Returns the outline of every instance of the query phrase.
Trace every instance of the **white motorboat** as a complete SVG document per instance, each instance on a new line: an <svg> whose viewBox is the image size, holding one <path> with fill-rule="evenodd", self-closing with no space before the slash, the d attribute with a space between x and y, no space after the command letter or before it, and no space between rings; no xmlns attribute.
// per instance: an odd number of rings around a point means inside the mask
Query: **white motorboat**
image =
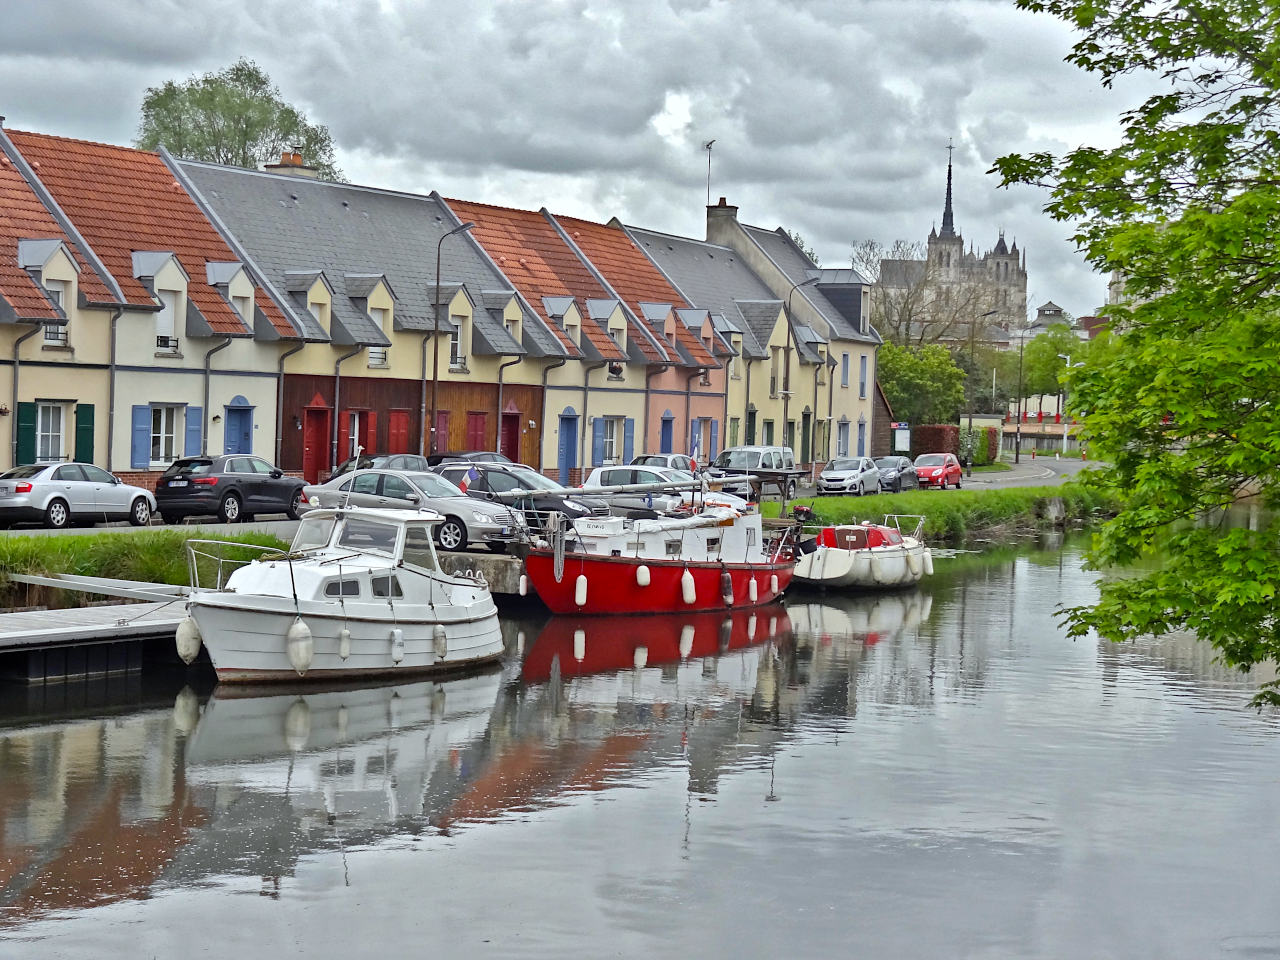
<svg viewBox="0 0 1280 960"><path fill-rule="evenodd" d="M223 554L246 545L206 540L187 541L192 590L187 602L188 616L177 630L178 653L191 663L203 642L221 682L255 682L351 679L454 670L498 658L504 650L494 603L483 577L445 574L439 567L432 532L444 517L427 511L352 509L313 509L302 521L288 554L267 555L235 567Z"/></svg>
<svg viewBox="0 0 1280 960"><path fill-rule="evenodd" d="M918 522L911 534L902 534L900 522L905 516L887 515L883 524L869 522L824 527L813 541L803 545L795 569L794 578L797 583L816 587L882 589L913 585L933 571L932 555L921 539L924 517L910 517Z"/></svg>

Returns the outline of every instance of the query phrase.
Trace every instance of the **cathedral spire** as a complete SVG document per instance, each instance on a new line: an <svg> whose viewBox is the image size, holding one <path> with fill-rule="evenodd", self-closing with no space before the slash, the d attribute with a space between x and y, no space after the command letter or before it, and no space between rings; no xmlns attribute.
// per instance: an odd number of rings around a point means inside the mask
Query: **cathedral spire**
<svg viewBox="0 0 1280 960"><path fill-rule="evenodd" d="M948 148L948 161L946 195L940 238L951 238L955 236L953 211L952 206L952 153L954 148L949 140Z"/></svg>

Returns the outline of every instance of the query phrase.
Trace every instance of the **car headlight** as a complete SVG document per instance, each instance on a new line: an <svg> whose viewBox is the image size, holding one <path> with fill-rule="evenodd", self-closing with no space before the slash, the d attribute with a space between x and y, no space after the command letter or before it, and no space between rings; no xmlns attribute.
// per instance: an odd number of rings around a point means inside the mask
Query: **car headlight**
<svg viewBox="0 0 1280 960"><path fill-rule="evenodd" d="M586 512L590 512L588 507L580 502L573 500L567 499L563 502L568 507Z"/></svg>
<svg viewBox="0 0 1280 960"><path fill-rule="evenodd" d="M491 513L476 510L472 512L472 520L477 523L491 523L499 520L498 515Z"/></svg>

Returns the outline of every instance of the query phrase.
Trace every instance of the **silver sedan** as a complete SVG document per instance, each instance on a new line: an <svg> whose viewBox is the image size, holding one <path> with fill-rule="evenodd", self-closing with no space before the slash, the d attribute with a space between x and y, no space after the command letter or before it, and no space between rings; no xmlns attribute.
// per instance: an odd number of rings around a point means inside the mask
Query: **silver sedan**
<svg viewBox="0 0 1280 960"><path fill-rule="evenodd" d="M147 525L157 505L151 491L124 483L106 470L87 463L59 462L19 466L0 474L0 523L7 525L24 522L35 522L51 528L63 528L72 523L92 523L126 519L135 525Z"/></svg>
<svg viewBox="0 0 1280 960"><path fill-rule="evenodd" d="M519 537L523 518L503 504L485 502L468 496L447 479L435 473L385 470L365 470L336 476L325 483L305 486L303 490L303 504L309 507L334 507L351 506L402 509L429 509L444 515L445 520L435 527L437 544L444 550L460 550L472 543L482 543L497 552L505 550L507 544Z"/></svg>

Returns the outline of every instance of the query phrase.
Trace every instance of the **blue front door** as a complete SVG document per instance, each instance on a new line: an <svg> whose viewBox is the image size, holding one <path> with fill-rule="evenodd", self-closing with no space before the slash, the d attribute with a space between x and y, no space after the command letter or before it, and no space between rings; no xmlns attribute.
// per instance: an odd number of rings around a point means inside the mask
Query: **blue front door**
<svg viewBox="0 0 1280 960"><path fill-rule="evenodd" d="M560 475L559 481L566 486L569 482L569 473L576 462L578 417L574 416L563 416L559 417L559 438L558 463Z"/></svg>
<svg viewBox="0 0 1280 960"><path fill-rule="evenodd" d="M252 446L253 410L249 408L225 407L224 454L253 454Z"/></svg>
<svg viewBox="0 0 1280 960"><path fill-rule="evenodd" d="M673 419L669 417L664 417L661 422L660 445L660 453L673 453Z"/></svg>

